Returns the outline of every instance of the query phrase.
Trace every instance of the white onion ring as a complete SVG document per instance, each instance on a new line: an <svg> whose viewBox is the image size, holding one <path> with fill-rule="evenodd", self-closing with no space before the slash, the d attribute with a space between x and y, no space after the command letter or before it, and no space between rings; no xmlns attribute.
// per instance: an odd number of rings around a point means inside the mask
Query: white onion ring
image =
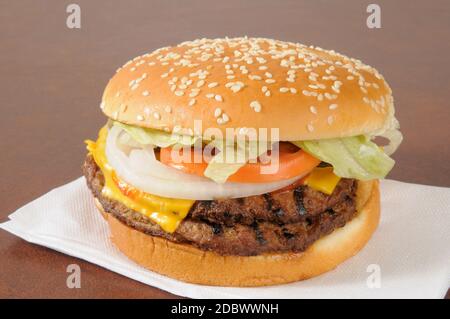
<svg viewBox="0 0 450 319"><path fill-rule="evenodd" d="M220 198L232 198L245 197L267 193L282 188L291 184L303 176L299 176L286 180L276 182L264 183L240 183L228 182L223 184L219 184L206 178L184 173L173 168L163 164L150 155L154 148L147 148L140 153L136 152L140 149L135 149L130 152L131 158L126 155L117 145L117 140L119 135L123 130L118 127L112 127L108 133L105 150L108 161L120 178L137 188L145 192L165 197L184 199L201 200L212 200Z"/></svg>

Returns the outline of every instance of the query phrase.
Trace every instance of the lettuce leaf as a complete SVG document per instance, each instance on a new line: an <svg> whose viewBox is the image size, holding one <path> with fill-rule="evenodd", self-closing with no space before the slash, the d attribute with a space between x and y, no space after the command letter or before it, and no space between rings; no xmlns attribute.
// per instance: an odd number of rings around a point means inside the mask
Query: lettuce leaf
<svg viewBox="0 0 450 319"><path fill-rule="evenodd" d="M261 155L267 152L270 147L270 144L266 142L250 141L243 141L240 143L227 143L222 140L215 140L208 143L208 147L212 147L217 148L220 152L212 158L204 172L204 175L209 178L218 183L223 183L249 161L257 159Z"/></svg>
<svg viewBox="0 0 450 319"><path fill-rule="evenodd" d="M176 144L181 145L193 145L200 137L168 133L161 130L154 129L148 128L137 127L114 121L113 124L120 127L126 131L134 140L141 144L146 145L151 144L160 147L168 147Z"/></svg>
<svg viewBox="0 0 450 319"><path fill-rule="evenodd" d="M384 178L394 166L395 161L391 158L377 145L371 141L368 137L363 135L359 136L331 139L291 142L301 148L308 153L333 166L334 173L340 177L353 178L361 180L366 180Z"/></svg>

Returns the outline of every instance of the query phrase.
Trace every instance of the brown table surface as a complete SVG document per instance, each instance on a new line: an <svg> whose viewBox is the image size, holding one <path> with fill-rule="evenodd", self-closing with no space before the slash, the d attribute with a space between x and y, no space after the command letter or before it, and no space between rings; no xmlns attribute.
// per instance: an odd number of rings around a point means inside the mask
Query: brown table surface
<svg viewBox="0 0 450 319"><path fill-rule="evenodd" d="M5 1L0 2L0 133L0 166L1 172L0 195L0 222L6 221L8 214L54 187L68 182L80 176L80 166L85 155L84 139L94 137L105 120L98 107L104 86L117 68L130 58L156 48L195 38L245 35L270 37L331 48L362 60L380 70L393 88L397 110L405 140L395 156L397 163L389 177L403 181L450 187L450 127L449 53L450 49L450 1L376 1L382 7L382 29L366 28L366 6L373 1L282 1L270 0L236 1L73 1L81 5L82 27L79 31L66 28L66 1ZM174 296L166 292L142 284L89 263L24 241L4 231L0 231L0 297L58 297L67 298L130 297L165 298ZM66 266L72 263L80 264L82 272L82 289L66 288Z"/></svg>

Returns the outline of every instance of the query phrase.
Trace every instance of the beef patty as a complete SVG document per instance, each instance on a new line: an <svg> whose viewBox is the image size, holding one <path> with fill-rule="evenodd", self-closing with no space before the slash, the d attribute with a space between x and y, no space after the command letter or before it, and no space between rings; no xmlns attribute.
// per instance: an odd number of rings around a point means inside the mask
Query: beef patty
<svg viewBox="0 0 450 319"><path fill-rule="evenodd" d="M150 235L162 237L175 242L191 244L199 249L213 251L222 255L236 255L247 256L265 253L290 252L299 252L303 251L319 238L330 233L336 228L344 226L356 214L355 201L357 182L353 179L341 179L333 193L329 195L319 192L307 186L300 186L294 189L243 198L206 201L196 201L187 216L180 224L176 231L171 234L164 231L156 224L147 217L128 208L120 202L104 197L101 193L104 183L103 174L91 156L88 155L83 166L83 170L89 188L102 205L106 213L109 213L127 225Z"/></svg>

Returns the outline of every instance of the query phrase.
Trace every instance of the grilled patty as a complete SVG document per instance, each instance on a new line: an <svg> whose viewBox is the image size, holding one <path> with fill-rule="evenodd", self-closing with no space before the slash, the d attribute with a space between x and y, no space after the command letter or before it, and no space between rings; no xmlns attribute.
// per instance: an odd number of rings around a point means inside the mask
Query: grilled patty
<svg viewBox="0 0 450 319"><path fill-rule="evenodd" d="M87 156L83 167L83 171L89 187L94 195L100 202L106 212L111 214L125 224L150 235L162 237L175 242L188 243L200 249L212 251L222 255L238 255L245 256L258 255L264 253L297 252L303 251L315 241L321 237L330 233L335 229L343 226L356 214L355 201L357 182L353 179L342 179L330 196L306 186L300 186L295 189L243 198L206 201L196 201L188 214L174 233L167 233L145 216L128 208L121 203L102 196L101 191L104 184L103 174L91 156Z"/></svg>

